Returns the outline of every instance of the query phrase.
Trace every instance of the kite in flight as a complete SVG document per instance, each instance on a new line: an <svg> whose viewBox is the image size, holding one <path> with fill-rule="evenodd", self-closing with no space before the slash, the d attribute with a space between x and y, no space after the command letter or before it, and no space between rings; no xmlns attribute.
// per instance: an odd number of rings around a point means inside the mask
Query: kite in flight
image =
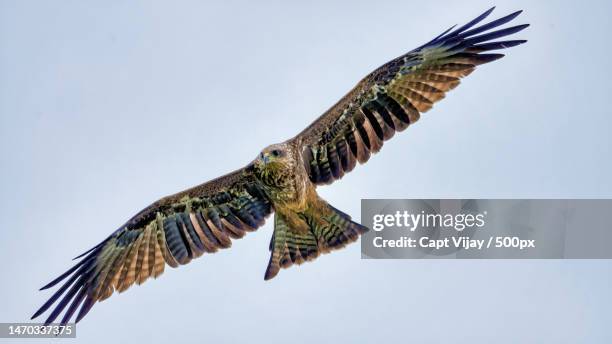
<svg viewBox="0 0 612 344"><path fill-rule="evenodd" d="M414 123L439 100L479 65L499 59L505 55L487 52L521 45L525 40L497 40L525 29L528 24L498 29L519 15L519 11L480 26L476 26L492 12L493 7L457 30L452 27L429 42L383 65L365 77L346 95L302 132L288 141L267 147L250 163L241 169L176 194L158 200L137 214L100 243L78 257L79 263L40 289L48 289L66 280L51 297L31 318L37 318L57 302L45 322L50 324L65 310L61 323L68 323L78 310L76 322L80 321L96 303L110 297L114 291L123 292L135 283L140 284L163 273L166 264L173 267L189 263L192 259L230 247L233 239L238 239L262 226L268 216L274 212L274 229L269 248L271 255L265 274L265 280L275 277L280 269L316 259L320 255L340 248L358 239L359 235L368 230L318 196L316 189L318 185L329 184L341 178L382 148L384 142Z"/></svg>

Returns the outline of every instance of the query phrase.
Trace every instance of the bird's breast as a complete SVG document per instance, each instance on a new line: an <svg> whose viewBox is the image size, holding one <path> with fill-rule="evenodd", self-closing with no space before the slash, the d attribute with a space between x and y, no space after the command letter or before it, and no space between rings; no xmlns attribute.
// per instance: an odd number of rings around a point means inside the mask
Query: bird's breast
<svg viewBox="0 0 612 344"><path fill-rule="evenodd" d="M305 198L306 190L306 185L303 174L292 168L267 168L262 170L261 170L258 176L268 196L276 205L280 205L292 207L299 207Z"/></svg>

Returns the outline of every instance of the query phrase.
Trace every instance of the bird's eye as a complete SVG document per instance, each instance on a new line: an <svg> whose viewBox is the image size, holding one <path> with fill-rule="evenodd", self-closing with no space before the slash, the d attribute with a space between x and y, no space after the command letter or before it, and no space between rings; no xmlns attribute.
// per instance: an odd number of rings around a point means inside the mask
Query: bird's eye
<svg viewBox="0 0 612 344"><path fill-rule="evenodd" d="M276 149L274 150L272 150L271 153L274 157L277 157L281 155L281 151Z"/></svg>

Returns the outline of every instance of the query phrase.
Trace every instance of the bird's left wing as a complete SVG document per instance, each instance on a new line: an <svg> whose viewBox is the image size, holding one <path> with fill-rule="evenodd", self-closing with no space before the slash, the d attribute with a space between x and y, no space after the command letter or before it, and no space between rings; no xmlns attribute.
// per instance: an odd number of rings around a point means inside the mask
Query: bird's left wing
<svg viewBox="0 0 612 344"><path fill-rule="evenodd" d="M420 114L427 111L450 90L457 86L461 78L471 73L477 65L487 63L505 56L485 52L512 47L527 41L521 40L495 41L499 39L522 30L529 25L519 25L503 29L497 28L512 20L522 12L519 11L481 26L474 27L492 12L492 8L465 25L452 31L449 29L428 43L381 66L358 83L356 87L294 139L302 146L302 159L311 181L317 184L328 184L340 178L356 166L356 162L365 163L371 154L379 151L384 142L419 119Z"/></svg>
<svg viewBox="0 0 612 344"><path fill-rule="evenodd" d="M231 239L242 238L246 231L252 231L261 226L272 211L271 204L252 175L252 164L244 168L177 194L163 198L141 211L102 242L80 256L81 260L69 270L42 288L46 289L66 280L51 297L31 318L37 317L59 301L48 317L45 323L51 323L68 307L61 322L66 324L80 307L76 322L86 315L96 302L108 298L115 290L122 292L135 283L140 284L150 277L156 277L163 273L165 264L175 267L185 264L205 253L212 253L231 245Z"/></svg>

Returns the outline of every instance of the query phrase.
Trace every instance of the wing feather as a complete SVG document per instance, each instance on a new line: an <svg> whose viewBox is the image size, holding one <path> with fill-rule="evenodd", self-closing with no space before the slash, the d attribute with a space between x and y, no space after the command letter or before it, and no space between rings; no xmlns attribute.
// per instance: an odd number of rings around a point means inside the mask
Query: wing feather
<svg viewBox="0 0 612 344"><path fill-rule="evenodd" d="M185 264L205 253L211 253L231 246L231 239L241 238L248 232L253 231L263 224L265 219L272 211L272 206L252 174L252 164L242 169L185 191L159 200L136 215L101 243L79 257L81 261L41 289L47 289L64 280L64 284L37 311L31 318L36 318L54 306L45 323L51 323L65 310L61 323L68 323L77 311L76 322L80 321L96 303L109 297L116 291L123 292L134 284L141 284L152 276L156 277L162 274L166 264L175 267Z"/></svg>
<svg viewBox="0 0 612 344"><path fill-rule="evenodd" d="M449 91L456 87L461 79L472 73L478 65L491 62L505 56L486 52L512 47L527 42L522 40L493 41L524 30L529 25L519 25L498 29L518 16L521 10L477 27L495 8L491 8L468 23L454 30L449 29L424 45L385 64L364 78L356 87L294 139L303 147L302 158L311 181L317 184L328 184L341 178L355 167L355 161L364 164L375 153L381 149L385 141L415 122Z"/></svg>

